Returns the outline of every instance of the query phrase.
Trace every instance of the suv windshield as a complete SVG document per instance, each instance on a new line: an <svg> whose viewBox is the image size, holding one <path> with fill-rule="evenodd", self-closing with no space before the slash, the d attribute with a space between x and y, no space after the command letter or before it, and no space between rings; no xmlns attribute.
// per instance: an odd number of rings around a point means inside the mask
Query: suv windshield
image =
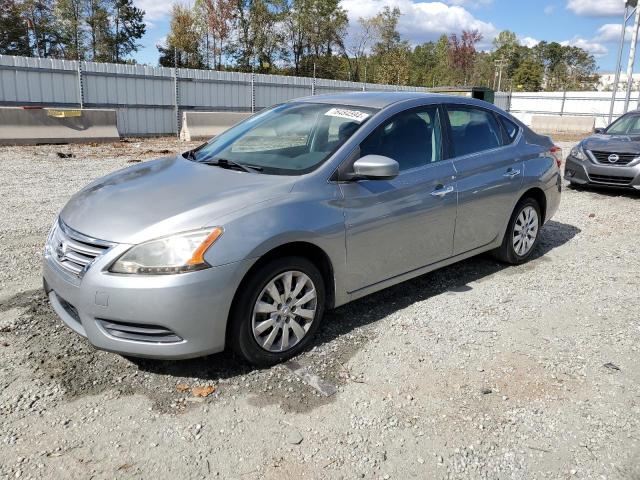
<svg viewBox="0 0 640 480"><path fill-rule="evenodd" d="M289 103L275 107L250 118L225 132L201 147L188 153L185 157L195 161L216 164L220 162L227 165L232 163L253 168L261 173L287 175L298 175L312 171L327 159L362 125L375 113L375 109L341 105L306 103Z"/></svg>
<svg viewBox="0 0 640 480"><path fill-rule="evenodd" d="M611 135L640 135L640 115L636 114L631 114L629 115L625 115L621 117L612 124L606 129L605 133Z"/></svg>

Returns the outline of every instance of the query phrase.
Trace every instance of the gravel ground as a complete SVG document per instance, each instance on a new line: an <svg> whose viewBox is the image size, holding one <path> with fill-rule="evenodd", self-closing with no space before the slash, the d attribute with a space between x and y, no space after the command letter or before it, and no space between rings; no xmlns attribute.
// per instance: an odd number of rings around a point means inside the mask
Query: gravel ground
<svg viewBox="0 0 640 480"><path fill-rule="evenodd" d="M0 148L0 478L198 478L213 476L227 479L340 478L640 479L640 257L637 253L640 219L639 196L634 193L565 189L560 211L545 228L535 259L519 267L505 267L484 255L432 273L329 312L313 349L295 359L306 371L337 387L336 395L323 396L283 365L260 371L240 365L227 353L184 362L141 361L97 351L58 322L40 290L40 254L50 224L69 196L93 178L135 162L187 148L170 138L105 145ZM194 396L193 387L212 387L207 397ZM73 158L58 158L57 152L74 154Z"/></svg>

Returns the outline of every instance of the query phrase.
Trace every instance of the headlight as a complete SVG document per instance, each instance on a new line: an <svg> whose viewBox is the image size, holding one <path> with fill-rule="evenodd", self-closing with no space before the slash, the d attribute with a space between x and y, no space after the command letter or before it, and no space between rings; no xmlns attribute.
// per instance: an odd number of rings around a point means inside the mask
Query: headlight
<svg viewBox="0 0 640 480"><path fill-rule="evenodd" d="M219 227L211 229L187 232L154 240L137 245L126 251L108 270L113 273L153 275L174 274L189 272L211 267L204 259L204 255L207 250L223 233L223 229Z"/></svg>
<svg viewBox="0 0 640 480"><path fill-rule="evenodd" d="M578 145L574 147L573 147L571 151L571 156L581 161L583 161L587 160L587 158L582 146Z"/></svg>

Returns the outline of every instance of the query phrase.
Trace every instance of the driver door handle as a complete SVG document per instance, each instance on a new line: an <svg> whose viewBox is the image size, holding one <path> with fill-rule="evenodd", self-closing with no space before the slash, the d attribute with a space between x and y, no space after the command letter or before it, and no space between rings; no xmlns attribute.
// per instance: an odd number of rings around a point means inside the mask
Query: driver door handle
<svg viewBox="0 0 640 480"><path fill-rule="evenodd" d="M512 178L516 177L516 176L520 175L521 171L517 169L509 169L504 175L503 173L503 177Z"/></svg>
<svg viewBox="0 0 640 480"><path fill-rule="evenodd" d="M454 192L454 187L452 186L446 186L448 187L443 187L437 188L433 191L431 192L431 196L438 197L442 198L443 197L450 193Z"/></svg>

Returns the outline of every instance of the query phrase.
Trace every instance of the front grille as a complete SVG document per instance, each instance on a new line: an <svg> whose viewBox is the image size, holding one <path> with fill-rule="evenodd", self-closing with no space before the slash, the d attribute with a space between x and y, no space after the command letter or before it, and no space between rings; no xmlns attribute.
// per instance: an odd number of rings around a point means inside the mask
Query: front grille
<svg viewBox="0 0 640 480"><path fill-rule="evenodd" d="M121 339L151 343L174 343L181 342L183 339L171 330L164 327L153 325L137 324L101 319L97 319L99 323L106 332L112 336Z"/></svg>
<svg viewBox="0 0 640 480"><path fill-rule="evenodd" d="M640 156L640 154L634 153L619 153L599 151L592 150L591 152L596 161L599 163L607 165L620 166L628 165L630 163ZM616 160L614 156L615 161L610 161L609 158L613 155L618 155Z"/></svg>
<svg viewBox="0 0 640 480"><path fill-rule="evenodd" d="M63 270L80 279L95 259L104 253L113 245L108 242L93 239L77 232L71 229L59 221L54 227L50 235L47 247L47 252L53 259Z"/></svg>
<svg viewBox="0 0 640 480"><path fill-rule="evenodd" d="M630 184L634 177L625 177L619 176L603 175L589 174L590 179L594 182L616 185L626 185Z"/></svg>

